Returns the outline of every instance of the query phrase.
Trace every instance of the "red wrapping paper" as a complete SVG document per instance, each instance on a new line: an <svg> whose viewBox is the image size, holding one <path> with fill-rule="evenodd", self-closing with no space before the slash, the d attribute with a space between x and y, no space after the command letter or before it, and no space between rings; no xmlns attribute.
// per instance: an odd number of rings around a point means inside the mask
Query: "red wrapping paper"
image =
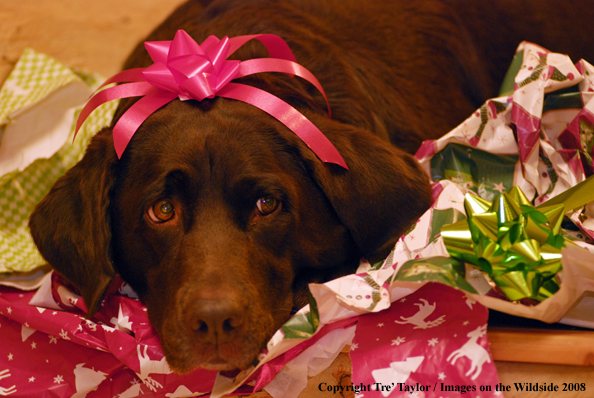
<svg viewBox="0 0 594 398"><path fill-rule="evenodd" d="M413 293L393 303L389 309L360 316L350 353L353 365L353 387L359 389L358 397L371 398L400 397L440 397L478 396L485 397L501 396L495 391L499 382L496 369L489 353L486 331L488 311L485 307L469 298L460 291L439 283L428 283Z"/></svg>

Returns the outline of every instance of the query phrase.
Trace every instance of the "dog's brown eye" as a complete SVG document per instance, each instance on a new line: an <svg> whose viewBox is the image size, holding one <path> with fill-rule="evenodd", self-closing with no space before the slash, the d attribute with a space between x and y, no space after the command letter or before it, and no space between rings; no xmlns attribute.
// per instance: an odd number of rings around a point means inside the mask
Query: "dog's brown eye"
<svg viewBox="0 0 594 398"><path fill-rule="evenodd" d="M157 223L161 223L169 221L175 216L175 209L173 203L169 200L160 200L154 204L148 209L148 213L149 217L153 222Z"/></svg>
<svg viewBox="0 0 594 398"><path fill-rule="evenodd" d="M259 199L256 204L257 208L261 215L269 215L275 212L280 206L281 202L272 196L266 196Z"/></svg>

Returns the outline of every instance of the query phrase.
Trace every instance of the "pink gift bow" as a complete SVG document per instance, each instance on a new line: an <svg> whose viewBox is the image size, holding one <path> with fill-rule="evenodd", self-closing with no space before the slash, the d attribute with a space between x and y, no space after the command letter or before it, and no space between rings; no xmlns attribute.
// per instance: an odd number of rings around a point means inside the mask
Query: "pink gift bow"
<svg viewBox="0 0 594 398"><path fill-rule="evenodd" d="M200 101L217 96L242 101L255 106L276 118L303 140L322 161L336 164L348 170L344 160L333 145L317 127L296 109L272 94L255 87L231 82L233 79L261 72L280 72L303 78L315 86L325 98L329 114L330 109L326 95L321 85L312 73L297 63L295 57L285 41L277 35L269 34L250 35L219 39L211 35L200 45L183 30L179 30L172 41L145 42L145 47L155 63L149 67L125 70L111 77L95 92L79 115L76 126L75 137L86 118L100 105L111 100L139 96L143 97L128 109L115 125L113 131L115 149L119 159L136 131L149 115L176 98L183 101L193 99ZM253 39L259 40L265 45L271 57L241 61L235 61L226 59L245 43ZM129 83L100 90L107 84L128 82Z"/></svg>

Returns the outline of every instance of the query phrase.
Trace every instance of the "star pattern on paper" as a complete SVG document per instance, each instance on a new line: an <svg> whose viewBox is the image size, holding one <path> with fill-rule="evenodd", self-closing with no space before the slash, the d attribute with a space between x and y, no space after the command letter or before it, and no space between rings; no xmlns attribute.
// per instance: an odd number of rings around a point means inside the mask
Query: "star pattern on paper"
<svg viewBox="0 0 594 398"><path fill-rule="evenodd" d="M438 378L441 382L442 381L446 379L446 377L445 373L441 372L438 374Z"/></svg>
<svg viewBox="0 0 594 398"><path fill-rule="evenodd" d="M384 326L384 323L378 323L377 326L378 327L380 328Z"/></svg>
<svg viewBox="0 0 594 398"><path fill-rule="evenodd" d="M34 349L38 348L37 347L37 346L36 342L32 342L31 344L31 348Z"/></svg>
<svg viewBox="0 0 594 398"><path fill-rule="evenodd" d="M395 338L397 339L392 340L391 346L395 345L399 346L400 344L405 342L405 338L399 336L399 337Z"/></svg>
<svg viewBox="0 0 594 398"><path fill-rule="evenodd" d="M58 341L57 337L56 337L52 335L47 336L49 337L49 344L57 344L57 339Z"/></svg>
<svg viewBox="0 0 594 398"><path fill-rule="evenodd" d="M435 338L428 340L428 345L430 346L434 346L438 344L439 342L438 338Z"/></svg>
<svg viewBox="0 0 594 398"><path fill-rule="evenodd" d="M12 309L13 308L9 307L7 309L8 314L11 314L12 313Z"/></svg>
<svg viewBox="0 0 594 398"><path fill-rule="evenodd" d="M467 321L464 321L463 324L465 326L469 324L469 323L468 319Z"/></svg>
<svg viewBox="0 0 594 398"><path fill-rule="evenodd" d="M65 340L70 340L70 337L69 337L67 332L62 329L61 328L60 337Z"/></svg>
<svg viewBox="0 0 594 398"><path fill-rule="evenodd" d="M8 359L9 361L13 361L14 356L12 355L14 354L10 353L8 355Z"/></svg>
<svg viewBox="0 0 594 398"><path fill-rule="evenodd" d="M35 381L35 377L33 376L28 379L29 383L31 383Z"/></svg>
<svg viewBox="0 0 594 398"><path fill-rule="evenodd" d="M353 343L351 346L351 349L349 350L353 351L358 348L358 344L357 343Z"/></svg>
<svg viewBox="0 0 594 398"><path fill-rule="evenodd" d="M502 182L501 182L497 184L493 184L493 190L499 191L501 193L506 190Z"/></svg>
<svg viewBox="0 0 594 398"><path fill-rule="evenodd" d="M54 384L60 384L65 381L64 380L64 379L62 375L56 375L58 376L54 377Z"/></svg>

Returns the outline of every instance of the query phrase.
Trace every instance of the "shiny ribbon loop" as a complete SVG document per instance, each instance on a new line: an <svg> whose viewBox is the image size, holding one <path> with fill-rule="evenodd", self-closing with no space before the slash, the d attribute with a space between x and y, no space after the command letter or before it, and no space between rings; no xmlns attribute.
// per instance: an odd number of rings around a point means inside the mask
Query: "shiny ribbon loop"
<svg viewBox="0 0 594 398"><path fill-rule="evenodd" d="M561 270L561 248L571 243L561 235L561 224L565 211L563 203L535 209L519 188L514 185L509 193L505 192L489 202L472 194L465 195L465 205L467 219L454 224L443 226L441 233L446 247L451 256L475 266L485 272L509 299L513 301L529 298L541 301L553 294L559 288L555 274Z"/></svg>
<svg viewBox="0 0 594 398"><path fill-rule="evenodd" d="M192 99L200 101L217 96L243 101L259 108L277 119L299 136L322 161L336 164L348 170L347 165L336 149L319 129L297 110L277 97L251 86L230 82L237 78L264 72L279 72L303 78L316 87L323 94L330 116L330 109L326 95L320 83L311 72L297 63L288 45L279 36L268 34L219 39L211 35L200 46L184 31L179 29L173 41L146 42L145 47L154 62L150 67L125 70L111 77L97 90L80 113L76 126L75 136L86 118L100 105L111 100L143 96L120 117L113 130L114 146L119 159L136 131L149 115L176 98L184 101ZM262 41L272 58L254 59L241 62L226 59L244 44L253 39ZM108 88L102 89L111 83L127 83Z"/></svg>

